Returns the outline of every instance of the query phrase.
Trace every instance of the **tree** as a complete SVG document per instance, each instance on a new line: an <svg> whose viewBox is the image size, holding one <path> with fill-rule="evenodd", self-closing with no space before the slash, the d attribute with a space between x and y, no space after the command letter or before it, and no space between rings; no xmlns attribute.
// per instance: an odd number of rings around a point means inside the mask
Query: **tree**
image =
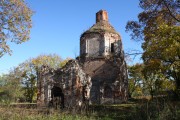
<svg viewBox="0 0 180 120"><path fill-rule="evenodd" d="M17 44L21 44L21 43L26 41L29 39L30 29L32 26L31 17L33 12L31 10L28 6L24 1L25 0L1 0L0 3L0 57L1 57L6 53L11 53L11 50L8 44L9 42L13 42Z"/></svg>
<svg viewBox="0 0 180 120"><path fill-rule="evenodd" d="M35 58L30 59L20 64L9 72L10 73L0 76L0 100L5 99L3 100L17 102L18 99L21 98L21 100L28 102L33 102L36 100L37 94L37 87L38 73L41 68L42 65L48 66L53 69L57 69L63 67L69 59L62 60L61 57L55 54L52 54L48 55L41 55Z"/></svg>
<svg viewBox="0 0 180 120"><path fill-rule="evenodd" d="M129 85L129 93L130 97L134 94L142 93L142 84L144 80L144 77L142 73L143 68L143 64L134 64L136 65L128 66Z"/></svg>
<svg viewBox="0 0 180 120"><path fill-rule="evenodd" d="M180 2L177 0L139 0L140 2L140 6L143 10L138 16L139 21L130 21L127 23L126 30L128 31L132 31L131 34L132 39L137 40L143 40L143 42L142 47L144 51L142 57L143 58L145 67L144 68L147 74L145 74L147 77L152 75L159 74L159 72L167 78L175 81L176 83L176 90L180 89L180 35L180 26L179 28L180 22L179 23L180 17L180 6L179 8Z"/></svg>
<svg viewBox="0 0 180 120"><path fill-rule="evenodd" d="M31 102L35 101L36 100L37 92L37 87L38 73L42 65L49 66L51 68L56 69L61 67L61 64L63 60L57 55L55 54L52 54L48 55L41 55L35 58L31 59L28 60L24 62L19 65L23 74L22 73L23 84L25 92L25 95L24 93L26 100L26 101Z"/></svg>
<svg viewBox="0 0 180 120"><path fill-rule="evenodd" d="M37 86L37 76L36 72L37 73L35 68L33 68L35 67L30 64L32 64L30 60L29 62L22 63L21 65L26 65L21 69L22 73L21 75L22 77L22 85L23 83L24 96L26 101L31 103L36 100Z"/></svg>
<svg viewBox="0 0 180 120"><path fill-rule="evenodd" d="M0 102L3 102L6 98L7 100L7 94L5 90L6 80L5 81L6 77L6 76L7 75L3 74L1 75L0 76Z"/></svg>
<svg viewBox="0 0 180 120"><path fill-rule="evenodd" d="M161 72L157 72L155 73L151 71L148 69L144 69L145 65L141 63L142 64L137 64L130 66L128 66L129 89L129 93L130 97L140 95L151 95L151 97L152 99L154 95L158 95L164 93L168 91L174 90L174 83L173 81L166 78Z"/></svg>
<svg viewBox="0 0 180 120"><path fill-rule="evenodd" d="M41 55L36 58L35 58L31 60L33 65L39 68L40 67L43 65L45 65L50 67L54 69L62 67L61 66L62 61L63 61L61 57L55 54L50 54L48 55Z"/></svg>
<svg viewBox="0 0 180 120"><path fill-rule="evenodd" d="M14 69L10 70L9 74L6 74L1 77L1 92L2 94L0 99L2 100L0 101L9 102L16 102L20 99L18 98L22 98L24 93L22 89L21 82L22 82L21 79L22 81L21 74L22 74L19 68L19 67L15 68L12 68Z"/></svg>
<svg viewBox="0 0 180 120"><path fill-rule="evenodd" d="M154 36L150 41L144 43L142 47L145 50L142 57L145 63L145 66L146 70L156 73L157 73L160 71L167 78L173 80L175 80L177 89L179 89L180 85L180 43L180 27L176 26L173 26L163 25L158 28L158 33L151 34Z"/></svg>

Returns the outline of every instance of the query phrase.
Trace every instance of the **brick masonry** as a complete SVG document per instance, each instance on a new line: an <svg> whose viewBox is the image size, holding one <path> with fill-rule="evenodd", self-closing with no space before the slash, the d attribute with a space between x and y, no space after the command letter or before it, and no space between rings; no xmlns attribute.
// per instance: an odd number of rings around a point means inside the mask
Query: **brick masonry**
<svg viewBox="0 0 180 120"><path fill-rule="evenodd" d="M109 23L108 20L108 14L105 10L101 10L96 13L96 23L89 29L82 34L80 38L80 56L75 60L71 60L62 68L55 70L52 69L47 66L42 66L38 76L38 105L41 106L57 105L58 104L62 107L69 107L80 106L84 103L93 104L107 104L120 103L128 100L128 83L126 63L124 57L124 52L122 46L121 37Z"/></svg>

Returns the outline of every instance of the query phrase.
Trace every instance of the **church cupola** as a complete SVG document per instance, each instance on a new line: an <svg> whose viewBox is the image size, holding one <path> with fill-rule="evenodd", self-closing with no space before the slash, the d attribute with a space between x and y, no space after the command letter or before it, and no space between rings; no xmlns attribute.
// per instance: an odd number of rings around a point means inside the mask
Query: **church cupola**
<svg viewBox="0 0 180 120"><path fill-rule="evenodd" d="M117 33L113 26L112 27L108 21L108 13L104 10L100 10L100 11L96 13L96 24L95 24L89 29L82 34L80 38L80 56L83 57L93 57L93 58L97 57L101 57L106 56L112 54L118 54L121 50L121 38L118 32Z"/></svg>

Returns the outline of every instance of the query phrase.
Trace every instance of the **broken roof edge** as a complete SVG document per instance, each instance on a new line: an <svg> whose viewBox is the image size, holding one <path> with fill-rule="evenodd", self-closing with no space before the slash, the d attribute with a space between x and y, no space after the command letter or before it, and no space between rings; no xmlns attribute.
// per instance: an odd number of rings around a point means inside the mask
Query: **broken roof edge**
<svg viewBox="0 0 180 120"><path fill-rule="evenodd" d="M89 27L91 28L87 30L81 34L80 38L87 34L92 33L96 33L100 34L111 33L116 34L121 38L120 34L119 34L109 22L105 21L100 21L102 22L98 22L91 27Z"/></svg>
<svg viewBox="0 0 180 120"><path fill-rule="evenodd" d="M121 41L121 37L119 33L112 32L102 31L94 31L92 32L85 32L81 34L80 39L81 41L81 38L85 36L86 35L94 33L95 34L102 34L100 35L104 34L103 35L106 33L110 33L117 34L120 38Z"/></svg>

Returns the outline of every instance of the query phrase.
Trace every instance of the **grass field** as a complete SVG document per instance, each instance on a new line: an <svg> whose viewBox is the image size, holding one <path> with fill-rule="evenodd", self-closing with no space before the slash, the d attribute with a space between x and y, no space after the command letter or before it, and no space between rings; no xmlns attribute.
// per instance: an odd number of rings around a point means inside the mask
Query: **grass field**
<svg viewBox="0 0 180 120"><path fill-rule="evenodd" d="M105 105L96 105L90 106L88 110L86 111L81 112L76 110L65 110L43 109L30 108L22 107L23 108L12 106L4 106L0 108L0 119L3 120L99 120L130 120L179 120L180 118L180 101L168 101L164 99L156 99L152 101L150 101L146 99L135 99L125 103L121 104Z"/></svg>

